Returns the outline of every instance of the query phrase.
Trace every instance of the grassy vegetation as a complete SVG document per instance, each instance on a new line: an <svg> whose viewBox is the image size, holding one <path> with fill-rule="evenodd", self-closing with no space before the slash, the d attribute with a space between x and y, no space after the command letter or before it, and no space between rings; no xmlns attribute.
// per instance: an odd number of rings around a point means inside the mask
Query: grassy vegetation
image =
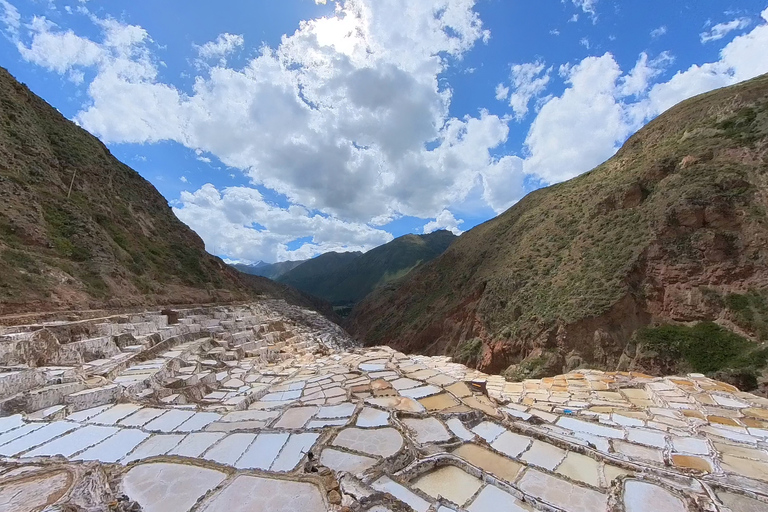
<svg viewBox="0 0 768 512"><path fill-rule="evenodd" d="M754 343L722 327L710 322L703 322L692 327L671 325L645 329L638 332L638 342L643 345L643 350L649 349L655 352L659 358L671 362L682 373L689 371L704 373L713 378L731 383L744 390L756 389L758 383L758 379L768 366L768 345Z"/></svg>
<svg viewBox="0 0 768 512"><path fill-rule="evenodd" d="M482 340L478 338L474 338L459 345L456 349L453 356L454 361L465 365L469 367L473 367L477 365L479 358L482 353L483 344Z"/></svg>
<svg viewBox="0 0 768 512"><path fill-rule="evenodd" d="M764 292L751 291L745 294L731 294L725 297L725 304L735 317L735 323L749 332L754 333L758 340L763 341L768 340L768 300Z"/></svg>
<svg viewBox="0 0 768 512"><path fill-rule="evenodd" d="M670 359L684 361L692 371L702 373L709 373L733 366L745 352L755 345L752 342L712 322L701 322L692 327L677 325L664 325L659 327L642 329L637 333L638 343L657 352L660 356Z"/></svg>
<svg viewBox="0 0 768 512"><path fill-rule="evenodd" d="M337 306L345 306L356 303L375 289L393 282L404 277L424 261L429 261L443 253L456 238L451 232L441 231L425 235L406 235L366 253L329 253L308 261L280 276L277 280L324 299Z"/></svg>
<svg viewBox="0 0 768 512"><path fill-rule="evenodd" d="M148 181L110 155L106 147L94 137L72 123L0 68L0 151L4 154L0 166L0 201L3 205L0 221L0 312L9 304L35 303L39 306L51 297L51 290L62 285L72 286L74 294L56 294L84 301L114 299L135 302L143 294L167 292L173 284L182 296L208 298L212 288L224 288L233 292L232 296L247 297L260 283L241 280L204 252L202 241L174 215L167 202ZM283 288L276 287L269 290L279 294Z"/></svg>
<svg viewBox="0 0 768 512"><path fill-rule="evenodd" d="M349 319L350 328L368 343L385 341L417 350L439 339L451 346L450 332L434 330L448 318L463 315L475 317L493 340L514 340L521 351L553 327L602 317L627 296L638 302L658 300L648 283L672 274L678 279L699 276L710 267L738 265L749 234L766 230L765 214L755 215L742 213L762 211L758 188L764 181L764 166L750 141L765 141L768 136L768 77L764 76L737 86L703 95L674 107L634 135L612 159L575 179L533 192L498 217L465 233L442 257L413 271L397 289L385 287L358 306ZM568 337L569 349L594 345L593 331L585 332L582 339ZM760 323L750 318L762 305L752 301L747 309L740 307L743 323ZM724 263L707 257L713 237L718 241ZM625 335L616 325L604 326ZM719 222L709 222L714 211Z"/></svg>
<svg viewBox="0 0 768 512"><path fill-rule="evenodd" d="M503 374L506 380L512 382L519 382L531 378L538 378L542 369L547 365L549 358L545 356L538 357L525 360L519 364L509 367Z"/></svg>
<svg viewBox="0 0 768 512"><path fill-rule="evenodd" d="M746 107L739 110L735 114L720 122L716 125L718 129L723 130L725 136L747 144L752 144L757 141L760 135L759 125L760 120L765 121L765 116L767 111L764 105L753 107Z"/></svg>

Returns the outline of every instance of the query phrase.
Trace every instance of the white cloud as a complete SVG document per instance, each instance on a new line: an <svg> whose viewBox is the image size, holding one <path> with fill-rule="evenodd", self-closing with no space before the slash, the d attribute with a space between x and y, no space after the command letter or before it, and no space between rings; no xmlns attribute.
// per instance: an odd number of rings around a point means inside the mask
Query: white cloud
<svg viewBox="0 0 768 512"><path fill-rule="evenodd" d="M660 75L674 60L670 53L664 51L655 59L650 60L646 52L641 54L634 68L626 75L621 78L619 88L619 95L623 97L626 96L639 95L646 91L653 79Z"/></svg>
<svg viewBox="0 0 768 512"><path fill-rule="evenodd" d="M211 59L217 59L221 65L226 65L226 57L228 56L243 46L245 41L243 36L225 33L218 36L215 41L210 41L200 46L195 46L199 57L203 62Z"/></svg>
<svg viewBox="0 0 768 512"><path fill-rule="evenodd" d="M495 96L497 100L502 101L506 101L509 95L510 88L504 85L503 83L499 83L496 88L495 92Z"/></svg>
<svg viewBox="0 0 768 512"><path fill-rule="evenodd" d="M700 34L701 42L706 43L719 40L725 37L729 33L736 30L742 30L746 28L751 24L751 19L742 17L725 23L715 24L708 32L704 32Z"/></svg>
<svg viewBox="0 0 768 512"><path fill-rule="evenodd" d="M513 110L516 118L519 122L526 116L529 110L529 105L532 99L538 98L546 89L550 79L552 68L547 68L545 64L541 61L537 61L532 63L516 64L511 67L510 78L511 82L510 87L512 91L509 97L509 104ZM499 89L497 86L497 100Z"/></svg>
<svg viewBox="0 0 768 512"><path fill-rule="evenodd" d="M17 44L18 49L24 59L51 70L63 74L75 67L81 67L94 66L104 59L108 51L106 47L80 37L71 31L57 31L55 24L42 17L34 17L28 27L32 37L32 42L28 47L21 43Z"/></svg>
<svg viewBox="0 0 768 512"><path fill-rule="evenodd" d="M195 230L205 241L208 249L242 261L306 259L328 251L365 251L392 240L393 236L385 231L372 228L362 223L346 222L336 218L311 213L301 206L293 205L283 209L267 203L259 191L248 187L230 187L220 191L210 183L193 192L181 192L181 206L173 209L177 216ZM311 236L312 241L293 251L287 249L290 241Z"/></svg>
<svg viewBox="0 0 768 512"><path fill-rule="evenodd" d="M570 0L573 4L575 6L580 9L585 13L589 15L594 23L596 23L598 18L596 7L598 0ZM572 22L578 22L578 13L569 20ZM567 0L562 0L563 4L567 2Z"/></svg>
<svg viewBox="0 0 768 512"><path fill-rule="evenodd" d="M441 230L447 230L458 236L464 232L458 226L465 221L455 219L454 215L449 210L444 210L439 213L434 221L431 221L424 226L423 231L426 234Z"/></svg>
<svg viewBox="0 0 768 512"><path fill-rule="evenodd" d="M188 183L188 179L184 176L181 176L180 179L180 181L184 183Z"/></svg>
<svg viewBox="0 0 768 512"><path fill-rule="evenodd" d="M524 164L525 172L535 174L550 183L564 180L589 169L603 161L614 152L617 139L628 135L630 128L625 125L622 109L615 100L616 83L622 73L612 55L606 54L601 57L588 57L574 67L564 66L561 71L570 87L561 96L550 99L542 108L532 125L525 143L530 153Z"/></svg>
<svg viewBox="0 0 768 512"><path fill-rule="evenodd" d="M650 32L650 36L655 39L663 36L667 34L668 30L667 26L663 25L655 29Z"/></svg>
<svg viewBox="0 0 768 512"><path fill-rule="evenodd" d="M596 14L595 7L599 0L572 0L573 4L577 7L582 9L586 13L593 15Z"/></svg>
<svg viewBox="0 0 768 512"><path fill-rule="evenodd" d="M563 66L560 71L566 79L567 87L563 94L546 101L532 125L525 142L526 156L522 167L526 174L533 174L550 183L562 181L586 172L612 156L629 135L638 129L647 121L683 100L702 93L755 77L768 71L768 8L762 14L764 22L748 33L737 37L722 49L719 61L691 66L688 70L678 72L668 81L654 82L672 61L671 55L665 52L653 60L643 53L630 73L624 74L610 52L600 57L588 57L575 66Z"/></svg>
<svg viewBox="0 0 768 512"><path fill-rule="evenodd" d="M0 14L0 20L5 26L5 30L9 38L12 40L18 37L18 34L21 27L21 16L17 8L5 0L0 0L0 7L2 7L2 14Z"/></svg>
<svg viewBox="0 0 768 512"><path fill-rule="evenodd" d="M483 200L498 214L504 212L521 198L524 187L523 159L508 155L503 157L492 165L482 174L483 190Z"/></svg>
<svg viewBox="0 0 768 512"><path fill-rule="evenodd" d="M226 34L198 48L200 55L219 62L199 69L191 91L183 91L159 79L159 63L154 54L155 44L143 28L94 18L102 30L101 39L82 37L40 18L18 47L25 59L59 73L89 68L88 102L75 120L109 143L152 143L169 139L244 172L255 185L261 185L285 197L291 205L348 223L376 226L385 220L407 215L430 219L464 198L483 175L497 175L506 168L490 152L508 139L508 120L485 112L459 119L450 117L451 89L437 77L478 42L490 38L474 9L475 0L390 1L348 0L338 4L333 15L304 22L294 34L284 36L278 48L263 47L260 53L238 68L229 67L223 57L246 44L242 37Z"/></svg>

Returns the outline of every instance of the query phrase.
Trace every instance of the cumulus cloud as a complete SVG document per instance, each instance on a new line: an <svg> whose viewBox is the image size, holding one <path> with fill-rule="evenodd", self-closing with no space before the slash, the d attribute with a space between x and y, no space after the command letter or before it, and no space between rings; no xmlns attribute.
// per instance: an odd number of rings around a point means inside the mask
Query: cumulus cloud
<svg viewBox="0 0 768 512"><path fill-rule="evenodd" d="M173 210L181 220L194 228L206 242L206 247L241 261L269 261L307 259L327 251L365 251L392 240L393 236L385 231L373 228L363 223L353 223L311 212L297 204L282 208L269 204L258 190L248 187L230 187L219 191L213 184L207 184L194 192L182 192L179 206ZM288 245L291 241L311 236L312 241L295 250L289 250Z"/></svg>
<svg viewBox="0 0 768 512"><path fill-rule="evenodd" d="M210 41L196 48L199 57L201 61L207 61L213 59L217 59L221 65L225 65L227 57L245 44L244 36L225 33L218 36L215 41Z"/></svg>
<svg viewBox="0 0 768 512"><path fill-rule="evenodd" d="M525 142L525 158L522 171L539 177L546 182L553 183L571 178L591 169L612 156L628 136L649 120L683 100L702 93L755 77L768 71L768 8L761 15L764 22L750 32L735 38L721 50L719 61L692 66L686 70L678 72L667 81L655 82L673 60L670 54L664 53L653 59L642 53L633 69L626 73L621 70L613 55L609 53L599 57L588 57L575 66L562 66L559 73L566 79L567 88L563 93L546 101L532 125Z"/></svg>
<svg viewBox="0 0 768 512"><path fill-rule="evenodd" d="M265 47L238 69L227 65L226 56L247 44L241 36L226 34L198 48L199 56L212 64L200 68L190 92L158 79L160 62L154 56L154 42L143 28L94 18L102 30L101 38L85 38L39 17L19 46L22 57L59 74L90 68L87 105L75 117L81 125L109 143L147 143L175 141L245 173L254 185L267 187L286 198L292 205L346 222L372 225L404 215L430 219L465 197L483 175L496 175L504 168L491 151L507 140L508 120L486 112L461 118L450 117L451 90L438 76L477 43L490 37L474 9L475 0L433 0L422 2L349 0L339 3L333 15L306 21L275 48Z"/></svg>
<svg viewBox="0 0 768 512"><path fill-rule="evenodd" d="M516 118L519 121L523 120L528 113L531 100L540 97L549 84L552 68L547 68L545 64L541 61L537 61L529 63L516 64L511 67L510 76L510 87L507 88L507 95L511 89L511 95L509 95L509 104L512 108ZM499 87L504 87L502 83L497 88L497 100L499 97Z"/></svg>
<svg viewBox="0 0 768 512"><path fill-rule="evenodd" d="M483 189L483 198L490 207L498 214L508 209L521 198L524 187L523 159L509 154L497 161L482 173Z"/></svg>
<svg viewBox="0 0 768 512"><path fill-rule="evenodd" d="M458 236L464 232L458 226L464 222L461 220L457 220L451 212L447 210L444 210L439 213L434 221L431 221L424 226L423 231L426 234L441 230L447 230Z"/></svg>
<svg viewBox="0 0 768 512"><path fill-rule="evenodd" d="M21 43L17 44L22 57L26 60L61 74L71 70L76 67L86 67L95 65L104 59L109 50L106 45L101 46L89 40L79 37L72 31L57 31L55 24L42 17L34 17L29 25L32 41L28 47Z"/></svg>
<svg viewBox="0 0 768 512"><path fill-rule="evenodd" d="M719 40L725 37L729 33L736 30L742 30L746 28L751 24L751 19L743 17L741 18L735 19L729 22L716 24L708 31L700 34L701 43L706 43Z"/></svg>
<svg viewBox="0 0 768 512"><path fill-rule="evenodd" d="M471 194L499 213L521 198L526 175L551 184L583 173L612 155L629 134L673 104L696 94L768 72L768 9L761 14L765 21L721 49L719 60L689 67L663 82L658 80L672 63L671 54L640 55L632 69L623 70L610 52L558 68L536 61L511 68L509 81L496 87L497 99L509 102L515 118L525 117L534 103L537 113L518 156L499 149L509 140L509 119L486 111L460 118L450 115L452 92L442 72L458 64L469 49L489 37L470 0L387 1L349 0L338 3L332 15L304 22L274 48L264 46L236 68L225 61L234 51L251 49L244 38L226 33L197 49L209 64L194 71L192 88L184 90L160 78L157 46L144 28L90 15L99 30L98 37L85 37L39 16L24 24L0 1L8 35L16 28L19 53L24 59L84 85L88 98L75 120L108 143L176 142L194 151L199 160L213 160L248 177L252 186L217 189L212 184L182 195L175 212L222 255L246 261L305 258L326 250L366 250L392 238L382 227L403 215L433 220L424 229L458 229L462 222L451 214ZM547 95L554 70L564 79L564 91ZM568 0L589 15L596 16L595 0ZM286 207L270 205L261 194L267 188L285 200Z"/></svg>

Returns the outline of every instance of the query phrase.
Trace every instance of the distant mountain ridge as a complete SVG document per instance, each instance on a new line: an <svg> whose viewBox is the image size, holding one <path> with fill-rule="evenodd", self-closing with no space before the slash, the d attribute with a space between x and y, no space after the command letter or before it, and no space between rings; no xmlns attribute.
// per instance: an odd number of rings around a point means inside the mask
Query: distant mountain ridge
<svg viewBox="0 0 768 512"><path fill-rule="evenodd" d="M255 264L232 264L231 266L239 271L247 274L260 276L275 280L284 274L295 268L308 260L299 260L297 261L287 261L271 264L261 261Z"/></svg>
<svg viewBox="0 0 768 512"><path fill-rule="evenodd" d="M511 381L560 374L582 367L643 371L656 374L696 372L712 374L746 389L768 385L768 295L768 74L758 78L685 101L660 116L630 138L613 158L591 171L569 181L535 191L501 215L465 233L444 254L394 284L379 288L356 306L345 325L357 339L371 345L384 343L407 352L450 355L488 372L504 372Z"/></svg>
<svg viewBox="0 0 768 512"><path fill-rule="evenodd" d="M315 298L281 284L259 277L240 274L206 251L202 239L177 218L162 195L136 172L116 159L98 139L74 124L16 80L4 69L0 67L0 315L65 310L81 310L167 304L194 304L250 300L261 295L285 299L291 303L332 313L330 306Z"/></svg>
<svg viewBox="0 0 768 512"><path fill-rule="evenodd" d="M280 282L291 286L327 301L336 306L349 306L359 301L378 287L394 281L402 277L419 265L431 260L443 253L457 237L448 231L438 231L425 235L405 235L365 253L327 253L305 262L276 279Z"/></svg>

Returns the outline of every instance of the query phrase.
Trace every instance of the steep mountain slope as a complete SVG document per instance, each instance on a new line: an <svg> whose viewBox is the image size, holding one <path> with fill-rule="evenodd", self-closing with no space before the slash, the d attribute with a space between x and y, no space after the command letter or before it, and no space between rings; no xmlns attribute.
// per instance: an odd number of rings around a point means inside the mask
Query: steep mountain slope
<svg viewBox="0 0 768 512"><path fill-rule="evenodd" d="M753 386L768 353L757 352L762 363L745 362L743 353L764 348L756 343L766 336L768 312L768 76L697 97L672 108L628 140L616 156L594 170L568 182L535 191L500 216L464 234L445 254L417 270L396 285L383 287L360 303L346 322L351 333L368 344L388 344L403 350L432 354L449 353L491 372L505 372L511 378L558 373L584 365L612 368L639 368L655 372L696 371L748 373ZM674 326L645 329L663 324Z"/></svg>
<svg viewBox="0 0 768 512"><path fill-rule="evenodd" d="M408 273L422 263L432 260L444 252L457 237L448 231L438 231L425 235L406 235L365 253L353 253L344 261L337 255L327 257L323 255L302 265L282 276L278 280L324 299L335 305L351 305L361 300L377 287L400 278ZM335 266L327 264L328 259L332 261Z"/></svg>
<svg viewBox="0 0 768 512"><path fill-rule="evenodd" d="M256 265L234 264L233 267L243 273L265 277L274 280L275 280L308 260L299 260L297 261L288 261L271 264L261 262Z"/></svg>
<svg viewBox="0 0 768 512"><path fill-rule="evenodd" d="M269 280L240 274L206 252L203 241L175 216L165 200L155 188L131 169L114 158L99 140L75 125L13 78L5 69L0 68L0 315L74 308L115 308L148 304L187 304L248 299L260 294L286 298L292 303L331 311L322 302Z"/></svg>
<svg viewBox="0 0 768 512"><path fill-rule="evenodd" d="M359 252L351 252L345 253L329 252L308 260L290 271L278 277L277 281L294 287L312 295L326 299L326 291L333 286L333 276L353 261L361 257L363 253Z"/></svg>

